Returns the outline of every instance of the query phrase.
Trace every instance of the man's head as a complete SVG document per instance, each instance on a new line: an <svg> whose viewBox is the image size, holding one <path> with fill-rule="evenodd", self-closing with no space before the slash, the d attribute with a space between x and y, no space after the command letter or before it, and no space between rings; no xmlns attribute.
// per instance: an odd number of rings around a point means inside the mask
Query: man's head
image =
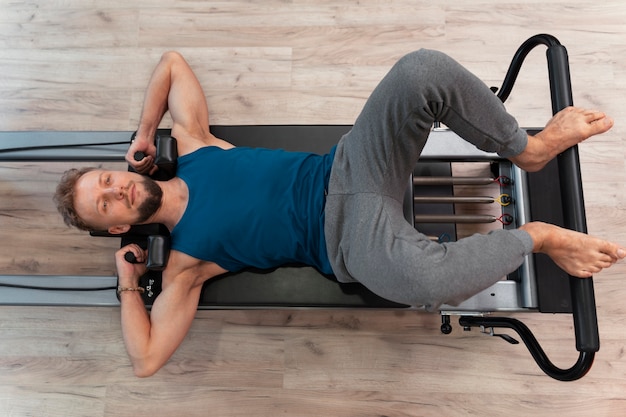
<svg viewBox="0 0 626 417"><path fill-rule="evenodd" d="M163 193L161 187L153 180L135 173L124 171L108 171L91 168L67 170L57 187L54 200L61 215L67 225L76 227L82 230L105 230L115 234L127 232L131 225L144 223L154 215L161 206Z"/></svg>

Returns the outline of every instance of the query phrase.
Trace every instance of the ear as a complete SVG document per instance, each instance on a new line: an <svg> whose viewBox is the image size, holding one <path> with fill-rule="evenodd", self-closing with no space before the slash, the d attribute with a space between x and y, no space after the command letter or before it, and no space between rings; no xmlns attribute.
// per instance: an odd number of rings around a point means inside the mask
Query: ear
<svg viewBox="0 0 626 417"><path fill-rule="evenodd" d="M114 234L116 235L125 233L129 231L132 225L126 224L125 225L121 225L113 226L108 229L109 234Z"/></svg>

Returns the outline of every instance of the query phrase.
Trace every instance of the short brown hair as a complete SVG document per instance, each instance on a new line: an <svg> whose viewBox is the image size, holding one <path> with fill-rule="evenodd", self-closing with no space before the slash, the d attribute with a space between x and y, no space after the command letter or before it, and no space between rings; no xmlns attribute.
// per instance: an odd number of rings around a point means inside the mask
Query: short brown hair
<svg viewBox="0 0 626 417"><path fill-rule="evenodd" d="M91 167L86 167L79 169L74 168L66 171L63 175L57 187L53 199L56 204L57 208L63 219L66 225L75 227L81 230L90 231L95 230L77 215L74 204L75 192L75 186L78 180L86 173L95 170Z"/></svg>

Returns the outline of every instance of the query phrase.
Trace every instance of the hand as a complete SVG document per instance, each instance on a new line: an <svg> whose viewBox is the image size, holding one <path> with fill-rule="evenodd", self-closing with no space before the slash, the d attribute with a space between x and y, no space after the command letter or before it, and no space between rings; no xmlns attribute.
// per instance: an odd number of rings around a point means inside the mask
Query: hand
<svg viewBox="0 0 626 417"><path fill-rule="evenodd" d="M156 151L156 147L153 140L149 139L143 139L137 135L130 145L126 155L126 160L130 166L134 168L136 172L146 175L152 175L159 168L155 165ZM135 154L140 152L145 156L138 161L135 158Z"/></svg>
<svg viewBox="0 0 626 417"><path fill-rule="evenodd" d="M145 263L147 257L146 252L136 244L130 244L123 247L116 252L115 257L116 264L119 280L121 286L136 287L138 286L139 279L147 270ZM133 253L138 263L130 263L125 258L126 253L130 251Z"/></svg>

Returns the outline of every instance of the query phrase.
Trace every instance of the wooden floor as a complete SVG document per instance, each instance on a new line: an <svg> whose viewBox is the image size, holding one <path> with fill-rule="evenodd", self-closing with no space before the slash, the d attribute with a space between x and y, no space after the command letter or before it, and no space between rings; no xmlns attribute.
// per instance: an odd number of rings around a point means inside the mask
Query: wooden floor
<svg viewBox="0 0 626 417"><path fill-rule="evenodd" d="M626 243L625 182L626 5L623 1L537 0L430 1L416 0L332 1L328 0L200 1L168 0L106 1L59 0L23 2L0 0L0 130L135 130L147 79L160 54L172 48L183 52L203 82L214 124L351 124L376 83L402 54L421 47L440 49L454 56L490 85L500 85L513 52L528 36L545 32L556 35L569 50L576 104L605 110L617 119L613 131L580 146L589 232ZM525 348L457 328L450 336L440 335L438 315L384 311L200 311L188 337L167 366L149 380L134 378L123 346L118 308L0 307L0 415L5 416L362 416L623 416L626 409L626 291L623 280L626 263L595 276L602 346L590 375L572 384L553 381L539 370ZM5 274L63 274L108 275L114 272L113 251L118 242L92 238L64 228L49 198L66 164L2 163L0 167L0 270ZM542 126L551 116L543 49L532 52L507 106L524 126ZM536 332L551 357L561 366L569 366L576 360L570 316L520 315Z"/></svg>

